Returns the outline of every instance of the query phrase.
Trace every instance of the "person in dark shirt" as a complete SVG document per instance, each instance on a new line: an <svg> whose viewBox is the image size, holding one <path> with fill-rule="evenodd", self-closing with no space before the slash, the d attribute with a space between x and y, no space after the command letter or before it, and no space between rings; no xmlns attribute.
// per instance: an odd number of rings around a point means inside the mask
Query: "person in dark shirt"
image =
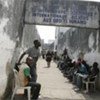
<svg viewBox="0 0 100 100"><path fill-rule="evenodd" d="M66 48L65 48L62 55L63 59L66 59L68 56L68 52Z"/></svg>
<svg viewBox="0 0 100 100"><path fill-rule="evenodd" d="M94 81L95 79L95 78L99 73L98 63L96 62L95 61L91 67L89 75L86 79L86 80L89 79L90 81Z"/></svg>
<svg viewBox="0 0 100 100"><path fill-rule="evenodd" d="M50 67L50 65L52 58L52 53L49 51L47 51L46 58L47 63L47 67Z"/></svg>
<svg viewBox="0 0 100 100"><path fill-rule="evenodd" d="M88 76L93 77L99 74L99 72L98 63L96 62L94 62L90 72L90 75Z"/></svg>

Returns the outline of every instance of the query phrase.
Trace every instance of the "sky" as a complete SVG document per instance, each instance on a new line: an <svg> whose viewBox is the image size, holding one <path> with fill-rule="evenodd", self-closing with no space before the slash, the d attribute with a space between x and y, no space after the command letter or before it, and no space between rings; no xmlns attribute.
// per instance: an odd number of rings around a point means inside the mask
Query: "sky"
<svg viewBox="0 0 100 100"><path fill-rule="evenodd" d="M47 43L48 43L48 40L54 40L55 38L55 31L56 27L54 26L46 26L40 25L36 25L38 31L41 38L42 39L44 39L44 42Z"/></svg>

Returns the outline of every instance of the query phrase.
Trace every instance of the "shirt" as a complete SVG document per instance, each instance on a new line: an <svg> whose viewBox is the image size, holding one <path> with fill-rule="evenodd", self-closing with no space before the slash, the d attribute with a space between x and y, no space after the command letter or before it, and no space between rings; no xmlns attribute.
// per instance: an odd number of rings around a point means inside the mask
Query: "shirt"
<svg viewBox="0 0 100 100"><path fill-rule="evenodd" d="M85 67L82 63L79 69L80 73L83 74L88 74L88 72L86 68L86 65Z"/></svg>
<svg viewBox="0 0 100 100"><path fill-rule="evenodd" d="M30 76L30 70L29 66L25 63L22 63L19 68L18 77L19 77L20 85L22 86L26 86L27 85L29 81L28 82L27 76L31 77Z"/></svg>
<svg viewBox="0 0 100 100"><path fill-rule="evenodd" d="M38 49L34 46L30 48L25 51L29 56L33 58L37 58L37 60L40 55L40 50Z"/></svg>

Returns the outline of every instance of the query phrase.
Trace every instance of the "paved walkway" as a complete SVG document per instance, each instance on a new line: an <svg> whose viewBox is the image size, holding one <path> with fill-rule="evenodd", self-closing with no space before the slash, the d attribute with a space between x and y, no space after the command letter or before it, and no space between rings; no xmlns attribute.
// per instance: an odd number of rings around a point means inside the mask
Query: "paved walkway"
<svg viewBox="0 0 100 100"><path fill-rule="evenodd" d="M56 65L53 61L51 64L51 67L49 68L46 67L46 63L45 60L41 59L39 59L37 67L38 71L37 69L38 75L38 82L41 83L42 87L41 92L41 98L40 96L39 100L100 100L100 94L99 92L87 94L81 93L83 92L79 93L75 92L73 88L74 86L70 83L69 82L66 78L64 78L62 74L58 69L57 67L56 69ZM24 100L24 99L15 99L18 100ZM25 100L28 100L26 98Z"/></svg>

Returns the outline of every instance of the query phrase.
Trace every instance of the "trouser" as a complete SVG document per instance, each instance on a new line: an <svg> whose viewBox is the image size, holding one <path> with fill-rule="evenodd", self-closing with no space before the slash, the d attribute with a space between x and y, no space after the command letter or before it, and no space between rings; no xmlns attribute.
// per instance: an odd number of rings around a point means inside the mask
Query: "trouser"
<svg viewBox="0 0 100 100"><path fill-rule="evenodd" d="M41 87L42 86L38 83L31 82L26 86L31 86L31 91L32 99L37 99L39 95ZM27 95L27 90L25 90L25 95Z"/></svg>
<svg viewBox="0 0 100 100"><path fill-rule="evenodd" d="M80 90L82 87L82 76L81 78L78 74L77 77L77 86Z"/></svg>
<svg viewBox="0 0 100 100"><path fill-rule="evenodd" d="M37 75L36 64L33 63L31 67L30 68L31 80L31 82L36 82L37 80Z"/></svg>
<svg viewBox="0 0 100 100"><path fill-rule="evenodd" d="M44 53L42 56L43 60L45 57Z"/></svg>
<svg viewBox="0 0 100 100"><path fill-rule="evenodd" d="M73 84L77 85L75 84L77 84L77 78L76 74L73 74Z"/></svg>
<svg viewBox="0 0 100 100"><path fill-rule="evenodd" d="M47 62L47 67L50 67L50 63L52 62Z"/></svg>

